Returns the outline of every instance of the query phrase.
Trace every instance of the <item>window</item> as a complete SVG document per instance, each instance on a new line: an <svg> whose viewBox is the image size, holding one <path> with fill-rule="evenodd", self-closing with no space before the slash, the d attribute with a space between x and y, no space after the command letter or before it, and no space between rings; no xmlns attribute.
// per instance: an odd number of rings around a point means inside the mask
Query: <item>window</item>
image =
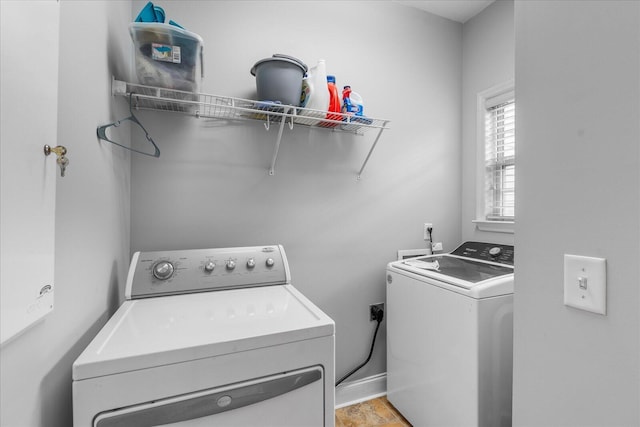
<svg viewBox="0 0 640 427"><path fill-rule="evenodd" d="M478 94L478 138L477 211L475 223L480 230L490 231L513 232L513 224L515 217L515 98L512 81Z"/></svg>
<svg viewBox="0 0 640 427"><path fill-rule="evenodd" d="M513 221L515 205L515 99L511 97L506 101L501 101L496 105L487 106L485 116L485 180L485 218L490 221Z"/></svg>

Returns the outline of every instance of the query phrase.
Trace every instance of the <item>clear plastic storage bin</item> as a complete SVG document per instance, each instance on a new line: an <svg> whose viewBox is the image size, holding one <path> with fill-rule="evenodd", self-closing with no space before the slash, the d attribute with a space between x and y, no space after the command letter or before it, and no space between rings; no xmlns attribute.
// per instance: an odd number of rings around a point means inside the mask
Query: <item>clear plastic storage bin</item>
<svg viewBox="0 0 640 427"><path fill-rule="evenodd" d="M134 22L130 24L129 29L135 48L135 67L139 84L193 92L199 92L203 74L203 40L199 35L169 24L159 23Z"/></svg>

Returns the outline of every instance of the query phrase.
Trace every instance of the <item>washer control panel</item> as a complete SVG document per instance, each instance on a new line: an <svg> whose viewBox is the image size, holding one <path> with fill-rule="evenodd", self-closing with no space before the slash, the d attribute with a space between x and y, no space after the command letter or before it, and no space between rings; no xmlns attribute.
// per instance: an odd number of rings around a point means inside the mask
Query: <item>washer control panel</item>
<svg viewBox="0 0 640 427"><path fill-rule="evenodd" d="M514 246L481 242L475 242L472 241L463 243L450 254L471 258L514 266Z"/></svg>
<svg viewBox="0 0 640 427"><path fill-rule="evenodd" d="M235 288L284 284L290 283L290 273L285 253L281 245L265 246L146 252L136 252L133 257L127 280L126 298L131 299L187 293L203 292Z"/></svg>

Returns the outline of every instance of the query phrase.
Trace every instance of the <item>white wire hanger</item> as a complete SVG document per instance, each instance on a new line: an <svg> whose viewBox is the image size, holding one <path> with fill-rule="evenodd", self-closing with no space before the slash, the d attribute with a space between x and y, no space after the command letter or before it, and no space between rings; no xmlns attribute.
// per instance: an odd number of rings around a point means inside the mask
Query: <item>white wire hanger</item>
<svg viewBox="0 0 640 427"><path fill-rule="evenodd" d="M158 147L142 124L133 113L132 102L132 97L135 93L133 92L129 94L129 106L130 116L112 123L98 127L97 130L97 134L98 138L106 141L131 151L141 154L157 158L160 158L160 151ZM126 121L131 121L137 125L144 131L146 139L152 144L155 150L154 153L144 152L121 144L110 139L106 134L106 129L119 126Z"/></svg>

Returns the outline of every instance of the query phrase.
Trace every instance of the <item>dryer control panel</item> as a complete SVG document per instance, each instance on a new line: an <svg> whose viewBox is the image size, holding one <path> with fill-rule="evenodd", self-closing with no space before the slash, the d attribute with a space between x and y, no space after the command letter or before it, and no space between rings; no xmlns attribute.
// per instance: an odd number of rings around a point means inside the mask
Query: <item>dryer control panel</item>
<svg viewBox="0 0 640 427"><path fill-rule="evenodd" d="M514 266L514 246L481 242L476 242L470 241L462 244L450 254L486 261L504 264Z"/></svg>
<svg viewBox="0 0 640 427"><path fill-rule="evenodd" d="M235 288L286 284L290 283L290 273L283 247L279 245L265 246L166 251L144 252L136 252L133 256L126 283L126 299L133 299L187 293L194 293Z"/></svg>

